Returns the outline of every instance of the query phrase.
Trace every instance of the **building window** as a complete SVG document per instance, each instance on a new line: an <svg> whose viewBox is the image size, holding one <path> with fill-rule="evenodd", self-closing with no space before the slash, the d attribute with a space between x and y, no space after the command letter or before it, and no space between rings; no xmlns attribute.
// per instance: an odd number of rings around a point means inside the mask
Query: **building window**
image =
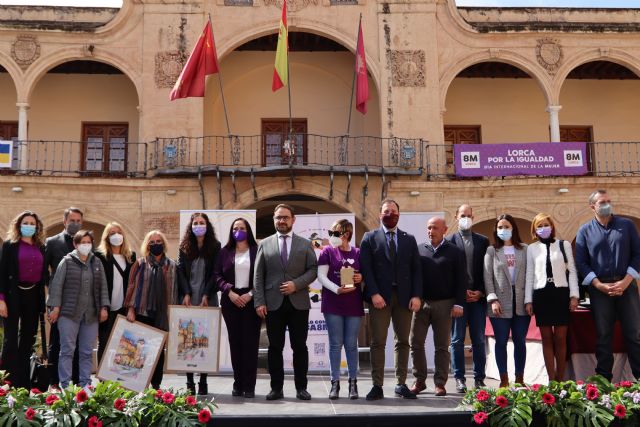
<svg viewBox="0 0 640 427"><path fill-rule="evenodd" d="M5 168L0 169L0 173L12 173L19 168L19 149L20 149L18 141L18 122L14 121L0 121L0 140L9 141L13 141L12 161L12 165L11 169Z"/></svg>
<svg viewBox="0 0 640 427"><path fill-rule="evenodd" d="M263 165L268 166L285 165L290 163L302 165L307 163L307 119L292 119L292 134L289 136L289 126L290 124L288 119L262 119L263 153Z"/></svg>
<svg viewBox="0 0 640 427"><path fill-rule="evenodd" d="M445 153L446 161L446 171L447 175L455 175L455 169L454 152L453 148L454 144L481 144L481 127L478 125L445 125L444 128Z"/></svg>
<svg viewBox="0 0 640 427"><path fill-rule="evenodd" d="M591 126L560 126L560 142L593 142L593 134Z"/></svg>
<svg viewBox="0 0 640 427"><path fill-rule="evenodd" d="M128 123L83 123L83 153L82 172L96 172L125 173L127 169L127 157Z"/></svg>

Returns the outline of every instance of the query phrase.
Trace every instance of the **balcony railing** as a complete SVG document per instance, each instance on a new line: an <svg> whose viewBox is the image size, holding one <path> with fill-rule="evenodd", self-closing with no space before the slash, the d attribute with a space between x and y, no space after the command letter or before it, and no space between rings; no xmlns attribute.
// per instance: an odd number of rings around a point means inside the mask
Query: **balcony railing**
<svg viewBox="0 0 640 427"><path fill-rule="evenodd" d="M424 175L429 179L457 179L452 163L451 145L428 145L424 139L361 137L333 137L310 134L293 134L289 136L273 135L160 138L149 142L120 142L32 141L14 142L12 168L0 169L0 175L13 173L55 176L143 177L161 174L168 175L191 175L199 173L277 173L281 171L294 171L298 173L337 173L404 175ZM597 142L587 144L588 176L640 176L640 142Z"/></svg>

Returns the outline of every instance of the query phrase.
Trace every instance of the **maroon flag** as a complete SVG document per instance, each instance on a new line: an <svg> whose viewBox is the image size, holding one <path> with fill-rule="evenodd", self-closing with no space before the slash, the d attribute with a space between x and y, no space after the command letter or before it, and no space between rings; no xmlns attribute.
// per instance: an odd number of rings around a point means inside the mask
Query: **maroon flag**
<svg viewBox="0 0 640 427"><path fill-rule="evenodd" d="M360 21L359 27L356 54L356 62L355 66L356 78L356 109L363 114L367 114L367 102L369 98L369 91L367 71L363 38L362 25Z"/></svg>
<svg viewBox="0 0 640 427"><path fill-rule="evenodd" d="M218 73L219 69L217 55L211 25L211 21L209 20L197 42L170 94L170 101L180 98L193 97L204 97L205 91L205 77L208 75Z"/></svg>

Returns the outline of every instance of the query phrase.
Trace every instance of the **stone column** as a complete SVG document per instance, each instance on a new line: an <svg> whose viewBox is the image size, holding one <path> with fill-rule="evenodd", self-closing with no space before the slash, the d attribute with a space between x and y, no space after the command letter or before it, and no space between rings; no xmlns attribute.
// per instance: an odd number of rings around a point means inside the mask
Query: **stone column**
<svg viewBox="0 0 640 427"><path fill-rule="evenodd" d="M549 113L550 133L550 142L560 142L560 131L559 116L559 112L562 106L556 105L549 105L545 110Z"/></svg>
<svg viewBox="0 0 640 427"><path fill-rule="evenodd" d="M28 137L28 118L27 111L30 107L28 103L20 102L16 103L16 105L18 108L18 139L20 142L19 165L19 169L23 171L28 169L27 143Z"/></svg>

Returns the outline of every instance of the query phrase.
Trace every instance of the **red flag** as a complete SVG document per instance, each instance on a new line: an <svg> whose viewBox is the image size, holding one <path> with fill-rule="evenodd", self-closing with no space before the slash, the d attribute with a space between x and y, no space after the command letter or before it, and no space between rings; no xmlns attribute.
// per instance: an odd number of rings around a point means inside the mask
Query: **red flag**
<svg viewBox="0 0 640 427"><path fill-rule="evenodd" d="M362 25L360 21L356 53L356 62L355 66L356 78L356 109L363 114L367 114L367 102L369 98L369 91L367 71L365 53L363 39Z"/></svg>
<svg viewBox="0 0 640 427"><path fill-rule="evenodd" d="M189 97L204 97L205 91L205 77L208 75L218 73L219 69L216 50L212 32L211 21L209 20L197 42L170 94L170 100Z"/></svg>

